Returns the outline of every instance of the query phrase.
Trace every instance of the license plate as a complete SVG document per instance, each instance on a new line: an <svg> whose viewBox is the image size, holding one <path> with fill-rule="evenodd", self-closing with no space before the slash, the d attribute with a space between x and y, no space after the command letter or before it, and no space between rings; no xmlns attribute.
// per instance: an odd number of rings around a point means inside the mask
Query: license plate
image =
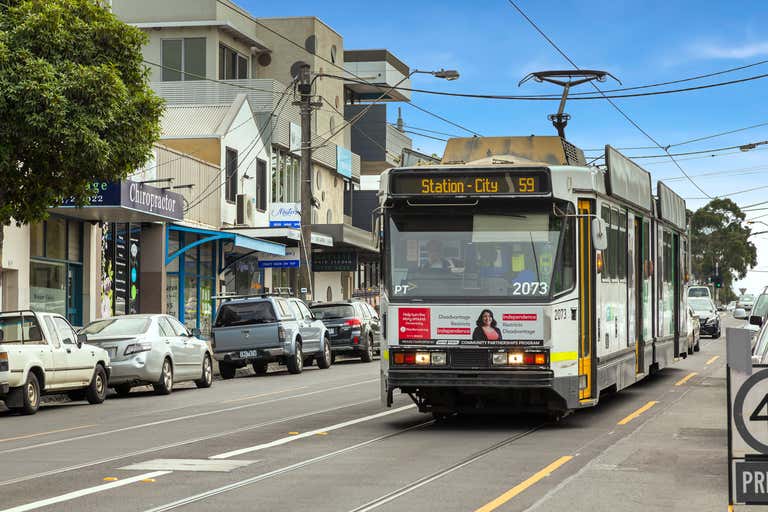
<svg viewBox="0 0 768 512"><path fill-rule="evenodd" d="M247 358L258 357L259 354L257 350L247 350L245 351L240 351L240 358L244 358L243 359Z"/></svg>
<svg viewBox="0 0 768 512"><path fill-rule="evenodd" d="M330 335L335 335L336 333L336 329L334 328L329 328L328 331Z"/></svg>

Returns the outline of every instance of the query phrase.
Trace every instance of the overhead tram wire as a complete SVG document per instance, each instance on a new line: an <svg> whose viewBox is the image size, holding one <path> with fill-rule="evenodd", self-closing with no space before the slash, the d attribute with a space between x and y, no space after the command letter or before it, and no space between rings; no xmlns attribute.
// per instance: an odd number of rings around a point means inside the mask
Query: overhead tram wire
<svg viewBox="0 0 768 512"><path fill-rule="evenodd" d="M446 118L429 110L419 106L411 101L407 104L435 118L452 125L472 135L481 136L481 134ZM382 87L365 80L359 76L346 70L344 67L319 54L310 54L346 74L350 75L362 83L375 87ZM251 20L266 30L274 34L294 46L309 54L311 53L301 44L291 39L256 19ZM342 77L343 80L348 80L348 77Z"/></svg>
<svg viewBox="0 0 768 512"><path fill-rule="evenodd" d="M670 159L695 188L708 198L713 198L699 186L685 171L682 167L669 152L668 148L664 147L627 114L596 85L592 82L590 82L594 89L600 93L625 119L657 146L665 152ZM562 56L577 70L581 70L570 57L562 51L546 33L516 4L514 0L507 0L557 51Z"/></svg>
<svg viewBox="0 0 768 512"><path fill-rule="evenodd" d="M380 143L373 138L355 124L351 125L351 126L372 143L381 149L386 153L395 158L399 160L401 156L395 154L390 151ZM323 97L321 97L323 102L327 104L338 114L344 116L330 101Z"/></svg>
<svg viewBox="0 0 768 512"><path fill-rule="evenodd" d="M460 137L460 136L453 134L434 130L417 127L407 124L402 124L403 128L413 130L440 135L443 135L448 137L455 138ZM394 127L399 129L396 123L387 123Z"/></svg>
<svg viewBox="0 0 768 512"><path fill-rule="evenodd" d="M438 137L431 135L424 134L409 130L403 130L404 133L406 133L437 141L446 142L449 140L447 139Z"/></svg>
<svg viewBox="0 0 768 512"><path fill-rule="evenodd" d="M714 153L742 148L751 144L757 144L755 143L748 143L739 145L717 148L671 154L647 155L631 156L630 159L642 159L665 158L668 156L686 156L710 153ZM758 142L765 145L768 141L762 141ZM602 158L605 155L601 155Z"/></svg>

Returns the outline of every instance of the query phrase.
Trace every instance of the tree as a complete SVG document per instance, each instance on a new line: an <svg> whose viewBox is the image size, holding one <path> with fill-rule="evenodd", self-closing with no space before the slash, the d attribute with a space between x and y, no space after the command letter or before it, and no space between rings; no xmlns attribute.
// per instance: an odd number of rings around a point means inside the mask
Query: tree
<svg viewBox="0 0 768 512"><path fill-rule="evenodd" d="M46 209L72 196L77 204L85 204L90 196L89 183L120 180L147 161L153 143L160 135L159 120L162 113L162 102L150 89L141 49L148 39L143 32L118 20L100 0L1 0L0 5L0 165L0 227L14 221L19 224L37 222L47 217Z"/></svg>
<svg viewBox="0 0 768 512"><path fill-rule="evenodd" d="M725 301L733 296L732 285L735 276L740 279L745 277L749 268L757 264L756 248L748 239L752 232L744 223L745 215L734 202L728 199L714 199L691 216L691 238L692 270L695 277L702 282L715 275L716 263L719 267L719 274L722 278L721 300Z"/></svg>

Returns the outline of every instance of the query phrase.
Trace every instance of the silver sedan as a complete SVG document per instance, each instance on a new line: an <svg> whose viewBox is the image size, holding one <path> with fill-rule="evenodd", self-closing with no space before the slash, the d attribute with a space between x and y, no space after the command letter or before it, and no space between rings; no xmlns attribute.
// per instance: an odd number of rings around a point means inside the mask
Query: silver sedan
<svg viewBox="0 0 768 512"><path fill-rule="evenodd" d="M200 339L198 329L190 331L176 319L167 315L127 315L94 321L80 331L87 335L88 343L102 347L109 353L112 366L109 384L120 395L127 395L134 386L151 384L157 394L170 394L175 382L194 381L198 388L206 388L211 386L213 378L212 353L208 343Z"/></svg>

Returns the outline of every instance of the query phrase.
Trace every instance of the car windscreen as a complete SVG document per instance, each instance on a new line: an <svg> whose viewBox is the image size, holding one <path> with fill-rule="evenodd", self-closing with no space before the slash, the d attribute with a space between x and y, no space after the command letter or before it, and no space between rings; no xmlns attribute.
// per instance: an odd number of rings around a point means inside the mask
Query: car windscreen
<svg viewBox="0 0 768 512"><path fill-rule="evenodd" d="M151 323L150 318L109 318L92 322L80 332L90 335L109 336L116 336L137 335L146 333Z"/></svg>
<svg viewBox="0 0 768 512"><path fill-rule="evenodd" d="M688 296L691 297L710 297L710 294L709 290L710 289L698 287L700 288L692 288L688 290Z"/></svg>
<svg viewBox="0 0 768 512"><path fill-rule="evenodd" d="M768 295L763 294L758 297L753 306L751 313L752 316L757 316L764 317L768 312Z"/></svg>
<svg viewBox="0 0 768 512"><path fill-rule="evenodd" d="M742 303L750 303L754 302L754 296L752 295L744 295L740 297L739 302Z"/></svg>
<svg viewBox="0 0 768 512"><path fill-rule="evenodd" d="M321 320L337 319L357 316L352 305L316 305L311 308L316 317Z"/></svg>
<svg viewBox="0 0 768 512"><path fill-rule="evenodd" d="M8 316L0 317L0 343L39 343L43 341L42 333L35 316L19 316Z"/></svg>
<svg viewBox="0 0 768 512"><path fill-rule="evenodd" d="M690 307L697 313L711 313L714 309L712 303L709 299L701 298L697 298L689 298L688 302Z"/></svg>
<svg viewBox="0 0 768 512"><path fill-rule="evenodd" d="M214 327L226 327L243 325L272 323L277 321L274 310L270 302L266 301L252 302L222 305L217 316Z"/></svg>

